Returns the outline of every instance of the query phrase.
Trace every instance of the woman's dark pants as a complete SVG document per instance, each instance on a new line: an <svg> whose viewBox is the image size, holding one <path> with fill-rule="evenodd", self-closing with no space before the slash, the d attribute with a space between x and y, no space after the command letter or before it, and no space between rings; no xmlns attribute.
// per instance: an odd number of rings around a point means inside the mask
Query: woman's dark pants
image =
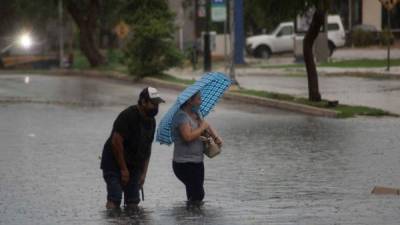
<svg viewBox="0 0 400 225"><path fill-rule="evenodd" d="M202 201L205 194L203 186L204 182L204 162L198 163L181 163L173 162L173 170L177 178L185 185L187 198L190 201Z"/></svg>

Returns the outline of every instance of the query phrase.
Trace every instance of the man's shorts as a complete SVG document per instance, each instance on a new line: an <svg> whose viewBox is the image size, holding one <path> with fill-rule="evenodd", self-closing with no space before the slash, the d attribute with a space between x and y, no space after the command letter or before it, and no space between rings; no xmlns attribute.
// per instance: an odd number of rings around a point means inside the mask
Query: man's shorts
<svg viewBox="0 0 400 225"><path fill-rule="evenodd" d="M125 205L130 204L137 204L140 202L139 193L139 181L141 173L139 170L129 170L130 178L128 184L125 186L122 185L121 180L121 173L118 171L107 171L103 170L103 177L107 185L107 200L113 202L117 205L121 204L122 197L122 193L124 193L124 201Z"/></svg>

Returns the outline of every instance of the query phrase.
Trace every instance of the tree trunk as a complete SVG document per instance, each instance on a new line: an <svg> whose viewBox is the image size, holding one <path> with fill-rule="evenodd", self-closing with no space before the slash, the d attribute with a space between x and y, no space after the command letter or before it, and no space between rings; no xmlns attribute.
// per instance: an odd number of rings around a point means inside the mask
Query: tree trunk
<svg viewBox="0 0 400 225"><path fill-rule="evenodd" d="M309 98L310 101L317 101L315 102L321 101L321 96L319 91L318 76L314 59L313 48L314 43L318 35L321 28L325 24L325 19L326 11L320 9L316 9L309 29L306 34L306 35L303 41L303 51L304 57L307 73L308 80Z"/></svg>
<svg viewBox="0 0 400 225"><path fill-rule="evenodd" d="M90 0L87 12L82 12L72 0L66 2L66 4L68 11L74 20L80 31L79 38L80 44L80 48L82 52L87 58L91 66L92 67L96 67L105 63L105 58L100 52L96 45L96 41L95 37L97 33L97 17L98 19L100 5L99 0Z"/></svg>

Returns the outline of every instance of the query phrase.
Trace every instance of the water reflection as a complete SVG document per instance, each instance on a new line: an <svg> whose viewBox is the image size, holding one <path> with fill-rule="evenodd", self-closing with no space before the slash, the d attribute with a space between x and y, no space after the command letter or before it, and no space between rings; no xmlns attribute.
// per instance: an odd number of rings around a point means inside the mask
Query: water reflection
<svg viewBox="0 0 400 225"><path fill-rule="evenodd" d="M120 208L121 209L106 210L102 211L103 216L103 220L108 224L124 225L129 224L146 225L150 225L154 224L150 216L151 212L152 211L148 211L144 208L140 207L139 208L134 210L130 209Z"/></svg>

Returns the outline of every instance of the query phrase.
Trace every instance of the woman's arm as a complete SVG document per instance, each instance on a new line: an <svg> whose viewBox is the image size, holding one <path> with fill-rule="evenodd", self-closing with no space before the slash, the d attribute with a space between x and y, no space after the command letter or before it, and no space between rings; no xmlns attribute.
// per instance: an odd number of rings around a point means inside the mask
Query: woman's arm
<svg viewBox="0 0 400 225"><path fill-rule="evenodd" d="M182 137L186 142L191 142L199 138L204 131L209 127L208 123L204 121L201 121L199 127L195 129L192 129L189 123L184 123L179 126L179 130Z"/></svg>
<svg viewBox="0 0 400 225"><path fill-rule="evenodd" d="M222 139L218 136L217 132L210 126L209 126L207 130L207 131L214 140L216 144L220 146L221 147L223 143Z"/></svg>

